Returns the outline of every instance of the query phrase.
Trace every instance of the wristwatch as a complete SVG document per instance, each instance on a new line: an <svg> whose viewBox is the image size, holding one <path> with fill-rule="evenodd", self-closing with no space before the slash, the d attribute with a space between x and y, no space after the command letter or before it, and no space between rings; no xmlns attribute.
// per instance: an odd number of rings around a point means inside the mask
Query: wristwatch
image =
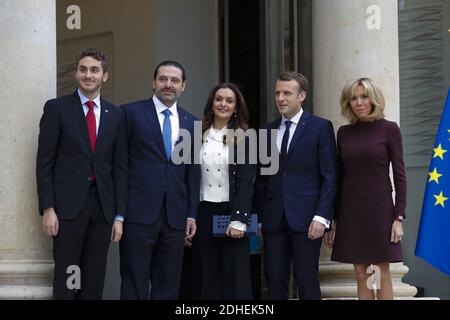
<svg viewBox="0 0 450 320"><path fill-rule="evenodd" d="M399 215L395 218L396 221L403 222L404 218L403 216Z"/></svg>

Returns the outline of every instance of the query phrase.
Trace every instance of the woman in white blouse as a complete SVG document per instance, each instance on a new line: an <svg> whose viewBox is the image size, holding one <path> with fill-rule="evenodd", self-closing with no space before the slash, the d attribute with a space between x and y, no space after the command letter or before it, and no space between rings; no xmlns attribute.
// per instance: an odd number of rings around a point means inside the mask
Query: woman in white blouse
<svg viewBox="0 0 450 320"><path fill-rule="evenodd" d="M242 129L247 130L248 109L242 94L236 86L230 83L222 83L213 88L206 103L203 120L203 144L201 150L201 172L200 203L197 221L197 233L193 240L193 267L195 271L193 289L197 294L199 299L252 299L250 264L249 239L244 233L249 222L253 191L253 181L255 173L255 166L248 163L248 142L244 139L235 138L232 134L233 130ZM213 237L213 215L226 215L230 215L230 221L224 237ZM245 162L237 153L245 152Z"/></svg>

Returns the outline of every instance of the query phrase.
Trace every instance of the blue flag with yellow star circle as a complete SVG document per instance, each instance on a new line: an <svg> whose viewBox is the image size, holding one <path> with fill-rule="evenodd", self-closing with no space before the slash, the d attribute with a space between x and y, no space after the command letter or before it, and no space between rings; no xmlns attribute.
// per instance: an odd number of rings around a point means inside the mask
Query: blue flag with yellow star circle
<svg viewBox="0 0 450 320"><path fill-rule="evenodd" d="M434 146L433 155L429 169L426 189L424 195L421 217L416 245L415 254L425 260L433 266L441 271L450 275L450 89L449 89Z"/></svg>

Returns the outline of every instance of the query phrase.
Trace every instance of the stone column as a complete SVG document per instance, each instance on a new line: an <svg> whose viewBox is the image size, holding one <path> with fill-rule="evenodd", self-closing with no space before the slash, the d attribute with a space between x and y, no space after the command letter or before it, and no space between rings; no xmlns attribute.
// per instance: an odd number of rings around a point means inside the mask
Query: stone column
<svg viewBox="0 0 450 320"><path fill-rule="evenodd" d="M380 86L386 98L386 118L399 123L400 118L399 85L398 18L397 1L385 0L342 0L338 1L322 0L313 0L312 4L313 18L313 59L314 113L329 119L333 122L336 131L346 120L340 116L340 107L339 103L341 90L347 80L362 77L369 77L375 80ZM330 262L330 252L324 249L322 250L320 270L323 298L356 298L356 284L353 273L353 266ZM401 278L409 271L403 263L391 265L395 296L403 298L412 297L416 294L416 288L401 282Z"/></svg>
<svg viewBox="0 0 450 320"><path fill-rule="evenodd" d="M0 128L0 261L0 299L40 299L51 298L52 292L51 281L53 268L51 250L52 246L51 239L42 233L36 193L35 170L38 130L38 125L44 102L56 96L56 33L55 0L3 0L0 4L0 51L2 55L0 62L0 97L1 105Z"/></svg>

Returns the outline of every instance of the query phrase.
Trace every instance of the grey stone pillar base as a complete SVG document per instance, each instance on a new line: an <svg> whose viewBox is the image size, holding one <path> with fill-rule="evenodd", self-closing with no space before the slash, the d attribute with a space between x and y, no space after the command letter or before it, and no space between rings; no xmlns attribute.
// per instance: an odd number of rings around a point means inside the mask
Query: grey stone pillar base
<svg viewBox="0 0 450 320"><path fill-rule="evenodd" d="M40 260L0 260L0 300L7 299L18 299L22 300L27 299L52 299L52 275L54 265L52 261Z"/></svg>
<svg viewBox="0 0 450 320"><path fill-rule="evenodd" d="M326 263L322 262L319 267L322 295L323 299L357 299L357 287L354 272L354 268L352 264L347 264L330 262ZM410 269L402 263L392 263L390 267L395 299L413 299L417 292L415 287L401 281L404 276Z"/></svg>

